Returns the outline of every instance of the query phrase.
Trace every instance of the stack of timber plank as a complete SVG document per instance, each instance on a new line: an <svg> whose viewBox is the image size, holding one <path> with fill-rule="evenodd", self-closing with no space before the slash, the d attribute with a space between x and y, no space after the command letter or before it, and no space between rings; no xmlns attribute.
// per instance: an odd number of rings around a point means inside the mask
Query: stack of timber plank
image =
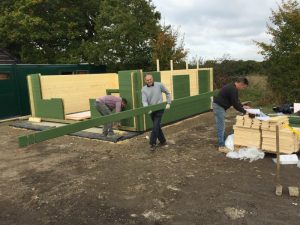
<svg viewBox="0 0 300 225"><path fill-rule="evenodd" d="M237 123L233 126L234 132L234 143L236 146L240 146L255 147L261 149L261 133L258 125L256 124L260 124L260 121L256 119L252 119L247 116L237 116L236 119Z"/></svg>
<svg viewBox="0 0 300 225"><path fill-rule="evenodd" d="M281 153L285 153L290 154L299 150L299 137L292 131L283 127L289 125L289 120L287 116L278 116L276 117L271 117L270 120L262 122L261 131L262 129L262 149L263 149L270 152L276 152L276 127L278 124L279 128L279 150Z"/></svg>
<svg viewBox="0 0 300 225"><path fill-rule="evenodd" d="M299 136L289 129L285 127L289 125L289 121L287 116L282 116L272 117L266 121L261 121L257 119L252 119L247 116L237 116L236 123L233 128L234 130L234 144L237 146L256 147L265 151L269 152L276 153L276 126L279 125L279 149L280 153L284 153L289 154L299 151Z"/></svg>

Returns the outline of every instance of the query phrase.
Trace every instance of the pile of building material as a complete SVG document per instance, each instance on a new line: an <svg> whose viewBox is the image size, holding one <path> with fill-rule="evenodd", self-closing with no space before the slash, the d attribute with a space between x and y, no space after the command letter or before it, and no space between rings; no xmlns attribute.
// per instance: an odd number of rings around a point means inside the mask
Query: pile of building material
<svg viewBox="0 0 300 225"><path fill-rule="evenodd" d="M269 152L276 153L276 126L279 125L279 147L280 153L284 153L289 154L299 151L299 136L286 127L290 124L287 116L270 117L270 119L266 121L262 121L255 118L251 119L246 115L244 116L236 116L236 123L233 128L234 130L234 142L235 146L240 146L255 147L263 150Z"/></svg>

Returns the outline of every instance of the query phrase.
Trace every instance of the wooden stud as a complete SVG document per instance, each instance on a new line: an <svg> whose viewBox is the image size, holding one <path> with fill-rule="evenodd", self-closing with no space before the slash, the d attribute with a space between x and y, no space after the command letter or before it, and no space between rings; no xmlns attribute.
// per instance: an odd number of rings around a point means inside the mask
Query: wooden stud
<svg viewBox="0 0 300 225"><path fill-rule="evenodd" d="M156 62L157 68L157 72L161 71L160 70L159 58L158 60L157 58Z"/></svg>
<svg viewBox="0 0 300 225"><path fill-rule="evenodd" d="M32 80L30 75L28 75L27 78L28 87L29 95L30 104L31 114L34 118L36 115L35 103L33 93Z"/></svg>
<svg viewBox="0 0 300 225"><path fill-rule="evenodd" d="M275 194L278 196L281 196L282 194L282 185L280 183L280 161L279 144L279 128L277 124L276 129L276 154L277 158L276 163L277 167L276 168L276 190Z"/></svg>

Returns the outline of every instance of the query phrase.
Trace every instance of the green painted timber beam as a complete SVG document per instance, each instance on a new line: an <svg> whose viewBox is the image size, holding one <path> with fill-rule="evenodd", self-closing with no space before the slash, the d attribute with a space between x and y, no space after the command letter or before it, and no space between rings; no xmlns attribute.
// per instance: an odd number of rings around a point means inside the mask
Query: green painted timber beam
<svg viewBox="0 0 300 225"><path fill-rule="evenodd" d="M107 95L111 95L113 93L120 93L120 90L118 89L106 89L106 93Z"/></svg>
<svg viewBox="0 0 300 225"><path fill-rule="evenodd" d="M138 108L117 113L112 114L110 115L92 119L84 121L66 125L61 127L58 127L43 131L19 137L18 139L19 147L24 147L33 144L68 134L73 133L93 127L105 124L140 115L148 113L150 110L155 111L160 110L165 108L166 103L162 103L160 104ZM175 107L182 104L193 103L193 104L202 99L208 98L216 93L215 91L198 95L179 99L173 101L170 107Z"/></svg>

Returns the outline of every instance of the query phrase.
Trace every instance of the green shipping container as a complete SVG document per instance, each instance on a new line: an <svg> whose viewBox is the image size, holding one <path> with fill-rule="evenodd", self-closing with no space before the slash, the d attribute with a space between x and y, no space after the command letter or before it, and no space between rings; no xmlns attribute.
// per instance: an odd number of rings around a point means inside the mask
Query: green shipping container
<svg viewBox="0 0 300 225"><path fill-rule="evenodd" d="M30 108L27 83L26 76L30 74L38 73L50 75L58 75L94 73L106 73L106 66L98 66L86 64L52 64L54 65L46 64L0 64L0 119L18 116L26 115L30 115Z"/></svg>

